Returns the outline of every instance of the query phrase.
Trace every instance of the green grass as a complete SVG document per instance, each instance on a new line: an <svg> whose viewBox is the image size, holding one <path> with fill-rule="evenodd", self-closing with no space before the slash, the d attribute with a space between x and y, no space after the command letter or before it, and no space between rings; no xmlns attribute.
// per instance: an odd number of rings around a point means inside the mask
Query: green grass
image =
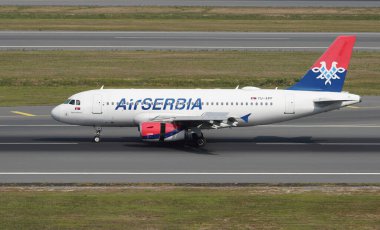
<svg viewBox="0 0 380 230"><path fill-rule="evenodd" d="M264 88L285 88L295 83L321 54L320 52L254 52L223 51L185 52L159 51L2 51L0 55L0 106L21 105L31 105L56 104L73 94L80 91L99 88L103 85L107 88L233 88L237 86L254 86ZM361 52L353 52L352 61L347 78L344 90L364 95L380 95L380 52Z"/></svg>
<svg viewBox="0 0 380 230"><path fill-rule="evenodd" d="M221 187L217 188L183 187L171 187L159 186L157 187L113 188L103 189L89 188L85 189L71 188L56 189L52 188L41 188L1 189L0 194L0 223L1 229L376 229L380 224L380 197L379 190L372 190L357 188L352 189L332 187L323 188L255 187Z"/></svg>
<svg viewBox="0 0 380 230"><path fill-rule="evenodd" d="M294 31L299 32L303 31L314 32L322 31L329 32L380 32L380 8L292 8L248 7L244 8L234 7L116 7L92 7L32 6L0 6L0 30L123 30L170 31L273 31L277 32L284 31Z"/></svg>

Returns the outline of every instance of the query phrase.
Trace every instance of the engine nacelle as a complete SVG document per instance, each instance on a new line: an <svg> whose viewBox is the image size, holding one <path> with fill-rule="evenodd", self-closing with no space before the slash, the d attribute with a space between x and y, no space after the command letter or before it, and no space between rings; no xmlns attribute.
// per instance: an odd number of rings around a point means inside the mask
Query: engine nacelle
<svg viewBox="0 0 380 230"><path fill-rule="evenodd" d="M141 122L139 129L141 137L143 141L160 142L166 142L184 140L186 131L179 126L179 125L172 123L149 122L143 122L142 124Z"/></svg>

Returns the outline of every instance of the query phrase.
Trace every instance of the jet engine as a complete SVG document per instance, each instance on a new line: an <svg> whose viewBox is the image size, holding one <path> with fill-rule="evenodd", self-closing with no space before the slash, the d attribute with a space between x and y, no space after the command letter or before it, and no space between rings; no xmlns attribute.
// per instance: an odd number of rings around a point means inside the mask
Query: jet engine
<svg viewBox="0 0 380 230"><path fill-rule="evenodd" d="M174 123L149 122L144 122L140 124L139 129L141 137L143 141L158 142L166 142L184 140L185 138L186 130L185 130L178 125Z"/></svg>

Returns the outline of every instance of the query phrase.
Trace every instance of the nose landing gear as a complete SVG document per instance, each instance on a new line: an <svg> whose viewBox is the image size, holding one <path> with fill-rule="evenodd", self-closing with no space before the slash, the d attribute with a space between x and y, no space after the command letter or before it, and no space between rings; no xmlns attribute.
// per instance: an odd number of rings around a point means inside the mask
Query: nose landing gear
<svg viewBox="0 0 380 230"><path fill-rule="evenodd" d="M94 139L92 140L96 143L99 143L101 139L100 138L100 134L102 130L102 128L100 127L94 127L96 132L95 135Z"/></svg>

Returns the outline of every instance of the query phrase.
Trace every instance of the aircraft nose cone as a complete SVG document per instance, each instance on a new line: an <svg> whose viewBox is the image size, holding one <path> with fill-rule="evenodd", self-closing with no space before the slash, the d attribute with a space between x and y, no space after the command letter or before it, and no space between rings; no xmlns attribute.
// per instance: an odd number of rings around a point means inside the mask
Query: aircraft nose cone
<svg viewBox="0 0 380 230"><path fill-rule="evenodd" d="M60 121L61 116L62 108L61 106L57 106L51 111L51 115L53 118L54 119L57 121Z"/></svg>

